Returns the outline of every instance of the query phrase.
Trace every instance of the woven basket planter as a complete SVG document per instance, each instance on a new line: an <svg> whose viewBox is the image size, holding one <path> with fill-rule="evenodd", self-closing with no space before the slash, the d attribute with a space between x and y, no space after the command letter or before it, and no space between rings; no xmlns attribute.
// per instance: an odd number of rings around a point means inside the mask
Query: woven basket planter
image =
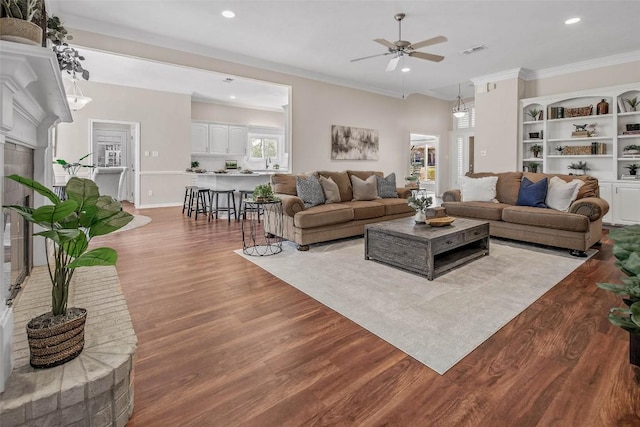
<svg viewBox="0 0 640 427"><path fill-rule="evenodd" d="M51 324L54 317L50 312L31 319L26 327L30 353L30 365L35 368L49 368L63 364L75 358L82 352L84 345L84 333L87 311L81 308L68 308L67 313L67 319L59 323Z"/></svg>
<svg viewBox="0 0 640 427"><path fill-rule="evenodd" d="M41 27L31 22L20 19L4 17L6 18L0 18L0 39L3 40L26 44L41 46L42 45L43 31Z"/></svg>

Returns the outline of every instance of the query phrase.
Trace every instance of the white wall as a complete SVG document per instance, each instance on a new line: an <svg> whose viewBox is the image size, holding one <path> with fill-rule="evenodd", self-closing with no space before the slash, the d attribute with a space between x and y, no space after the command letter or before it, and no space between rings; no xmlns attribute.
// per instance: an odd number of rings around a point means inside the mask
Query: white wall
<svg viewBox="0 0 640 427"><path fill-rule="evenodd" d="M82 81L81 86L84 93L93 99L85 108L73 112L74 123L63 123L58 126L56 157L64 159L69 162L75 161L91 151L90 138L89 119L115 121L140 122L140 188L141 206L151 206L181 203L185 185L190 184L190 178L180 173L190 165L190 139L191 103L190 96L179 94ZM144 156L145 151L151 153L157 151L158 157ZM63 174L60 168L56 166L56 173Z"/></svg>
<svg viewBox="0 0 640 427"><path fill-rule="evenodd" d="M384 96L327 83L297 77L202 56L86 32L73 30L75 44L107 51L204 69L288 85L292 87L291 115L292 119L292 158L293 172L316 170L371 169L380 170L387 174L395 171L401 185L408 171L409 155L409 132L418 132L441 136L443 154L448 152L448 135L451 121L449 115L450 103L422 95L414 95L405 100ZM379 161L331 161L330 156L330 131L333 124L376 129L380 139ZM184 169L190 151L185 148L176 159L184 159L180 167L174 166L174 170ZM172 196L175 203L182 203L183 190L179 190ZM183 112L172 119L173 123L184 117L184 112L191 113L190 108L184 108ZM85 94L97 100L98 95L83 87ZM200 118L203 107L197 106L193 118ZM164 182L174 179L168 175L160 180ZM185 184L181 181L180 185L172 184L170 188L175 189ZM183 139L188 140L189 133L185 131ZM143 186L141 191L145 194L148 187ZM177 145L182 138L177 138L173 143ZM141 171L147 171L144 164ZM189 118L183 125L188 126Z"/></svg>

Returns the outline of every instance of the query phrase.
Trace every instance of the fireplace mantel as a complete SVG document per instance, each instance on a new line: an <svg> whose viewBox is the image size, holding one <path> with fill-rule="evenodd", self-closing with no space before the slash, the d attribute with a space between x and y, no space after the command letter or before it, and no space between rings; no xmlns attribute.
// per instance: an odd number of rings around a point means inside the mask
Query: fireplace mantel
<svg viewBox="0 0 640 427"><path fill-rule="evenodd" d="M60 122L73 122L72 116L67 102L61 75L55 53L46 48L5 41L0 41L0 60L3 64L0 68L0 153L4 153L4 143L12 143L34 149L34 179L46 185L52 185L53 172L50 166L52 161L49 137L51 127ZM4 390L5 383L12 370L13 326L13 310L5 304L8 294L3 261L0 265L0 349L0 393ZM34 239L34 260L44 257L44 242L40 239ZM0 168L1 176L5 177L4 154L0 154ZM39 206L43 204L42 196L36 195L33 206ZM4 180L0 194L0 203L4 204ZM0 242L4 242L4 231L0 226Z"/></svg>

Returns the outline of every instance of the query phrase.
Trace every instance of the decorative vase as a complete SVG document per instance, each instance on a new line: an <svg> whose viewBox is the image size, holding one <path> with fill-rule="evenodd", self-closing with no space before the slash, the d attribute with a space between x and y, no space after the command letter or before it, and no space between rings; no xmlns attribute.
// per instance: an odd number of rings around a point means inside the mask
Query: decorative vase
<svg viewBox="0 0 640 427"><path fill-rule="evenodd" d="M43 31L41 27L31 22L21 19L5 17L0 19L0 39L13 42L25 44L41 46L42 45Z"/></svg>
<svg viewBox="0 0 640 427"><path fill-rule="evenodd" d="M604 99L603 98L601 102L597 104L597 114L600 115L608 114L609 106L608 102Z"/></svg>
<svg viewBox="0 0 640 427"><path fill-rule="evenodd" d="M640 335L634 334L629 334L630 339L629 350L629 354L630 364L640 367Z"/></svg>
<svg viewBox="0 0 640 427"><path fill-rule="evenodd" d="M426 219L426 217L425 213L421 210L417 211L414 217L414 221L417 223L424 223Z"/></svg>
<svg viewBox="0 0 640 427"><path fill-rule="evenodd" d="M86 309L78 308L68 308L66 316L55 316L50 312L36 317L30 320L26 327L28 341L30 352L30 365L35 368L49 368L63 364L75 358L82 352L84 345L84 332L87 313Z"/></svg>

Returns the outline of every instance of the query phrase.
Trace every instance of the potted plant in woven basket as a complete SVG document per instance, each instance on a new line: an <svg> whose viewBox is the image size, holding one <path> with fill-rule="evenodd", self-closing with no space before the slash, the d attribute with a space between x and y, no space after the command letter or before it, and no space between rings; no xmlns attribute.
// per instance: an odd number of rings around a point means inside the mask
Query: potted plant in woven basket
<svg viewBox="0 0 640 427"><path fill-rule="evenodd" d="M608 319L612 324L629 332L630 336L629 356L631 364L640 367L640 226L638 224L610 231L608 236L615 242L612 251L617 260L616 265L626 276L622 280L622 284L602 283L597 283L598 287L623 296L622 302L629 308L615 307L610 309Z"/></svg>
<svg viewBox="0 0 640 427"><path fill-rule="evenodd" d="M0 39L20 43L42 46L43 30L36 22L41 19L42 7L41 0L0 0L1 13L0 24Z"/></svg>
<svg viewBox="0 0 640 427"><path fill-rule="evenodd" d="M35 191L48 199L52 204L35 208L13 205L4 207L15 211L28 221L40 227L44 230L33 234L47 239L47 264L52 286L52 310L30 320L27 325L27 334L30 351L30 365L35 368L47 368L62 364L78 356L84 347L84 329L87 313L86 309L67 306L70 283L76 268L80 267L116 265L117 255L114 249L103 247L88 250L90 240L94 237L108 234L123 227L133 219L132 215L121 210L121 204L108 196L100 196L98 188L92 180L72 177L65 187L67 200L63 201L52 191L35 181L16 175L6 177Z"/></svg>
<svg viewBox="0 0 640 427"><path fill-rule="evenodd" d="M274 197L272 188L270 184L261 184L256 186L253 193L253 196L256 201L261 202L273 200Z"/></svg>

